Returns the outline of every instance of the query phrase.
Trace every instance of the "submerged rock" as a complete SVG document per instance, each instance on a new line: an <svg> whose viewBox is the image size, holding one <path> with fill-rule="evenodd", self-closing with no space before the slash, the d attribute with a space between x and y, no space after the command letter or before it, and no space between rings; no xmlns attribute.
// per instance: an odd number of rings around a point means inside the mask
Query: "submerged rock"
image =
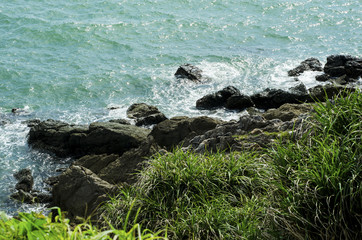
<svg viewBox="0 0 362 240"><path fill-rule="evenodd" d="M318 59L314 58L308 58L300 63L300 65L293 69L288 71L288 76L298 76L301 74L305 71L321 71L323 70L321 62Z"/></svg>
<svg viewBox="0 0 362 240"><path fill-rule="evenodd" d="M17 183L15 187L15 189L19 190L23 190L25 192L29 192L32 190L34 182L34 179L31 173L31 170L27 168L26 169L22 169L13 175L18 182Z"/></svg>

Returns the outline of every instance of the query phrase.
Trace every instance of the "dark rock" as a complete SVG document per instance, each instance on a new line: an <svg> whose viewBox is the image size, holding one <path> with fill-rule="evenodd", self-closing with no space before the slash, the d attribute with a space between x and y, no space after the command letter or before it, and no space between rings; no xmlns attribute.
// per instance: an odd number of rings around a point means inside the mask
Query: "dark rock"
<svg viewBox="0 0 362 240"><path fill-rule="evenodd" d="M345 69L346 73L349 78L356 79L360 77L362 77L362 59L357 59L354 61L347 61L345 64Z"/></svg>
<svg viewBox="0 0 362 240"><path fill-rule="evenodd" d="M354 57L347 55L332 55L328 57L327 58L327 62L324 67L324 72L332 77L339 77L347 74L347 72L345 66L347 62L351 61L353 62L358 61L360 60L355 57ZM349 72L351 66L349 63L348 66Z"/></svg>
<svg viewBox="0 0 362 240"><path fill-rule="evenodd" d="M148 125L156 124L163 121L167 119L165 115L159 111L157 107L145 104L146 103L137 103L130 106L127 111L127 115L129 118L136 119L136 124L137 126Z"/></svg>
<svg viewBox="0 0 362 240"><path fill-rule="evenodd" d="M137 119L136 124L136 126L141 126L157 124L167 119L165 115L162 113L156 113L158 114L153 114L148 116Z"/></svg>
<svg viewBox="0 0 362 240"><path fill-rule="evenodd" d="M243 95L233 95L227 99L226 108L234 110L242 110L254 106L254 104L249 96Z"/></svg>
<svg viewBox="0 0 362 240"><path fill-rule="evenodd" d="M127 117L131 118L132 119L136 119L154 114L160 113L160 112L157 107L145 104L146 103L134 103L136 104L132 104L127 110Z"/></svg>
<svg viewBox="0 0 362 240"><path fill-rule="evenodd" d="M196 108L201 109L213 109L225 106L227 103L228 98L229 98L234 95L241 95L240 91L236 88L232 86L229 86L217 92L210 94L207 95L196 101Z"/></svg>
<svg viewBox="0 0 362 240"><path fill-rule="evenodd" d="M318 59L314 58L309 58L305 60L300 64L300 65L293 69L289 71L288 72L288 76L298 76L304 72L305 71L322 71L322 65Z"/></svg>
<svg viewBox="0 0 362 240"><path fill-rule="evenodd" d="M198 82L202 81L202 70L197 67L190 64L184 64L179 67L174 75L175 75L176 78L186 78L193 81Z"/></svg>
<svg viewBox="0 0 362 240"><path fill-rule="evenodd" d="M19 190L23 190L25 192L29 192L32 190L34 182L34 180L30 169L21 169L21 170L15 173L14 174L15 179L18 180L17 185L16 183L15 189Z"/></svg>
<svg viewBox="0 0 362 240"><path fill-rule="evenodd" d="M289 91L285 91L280 89L272 89L266 88L263 92L252 95L251 98L257 108L266 109L273 108L277 108L286 103L301 103L306 101L308 97L308 95L305 87L303 84L301 85L296 86L298 87L290 88Z"/></svg>
<svg viewBox="0 0 362 240"><path fill-rule="evenodd" d="M69 169L58 177L58 183L54 185L52 190L53 200L53 204L68 212L70 218L73 218L77 216L86 218L94 214L96 209L100 206L100 204L109 199L109 196L115 193L115 186L99 178L98 176L88 169L80 166L71 166Z"/></svg>
<svg viewBox="0 0 362 240"><path fill-rule="evenodd" d="M321 82L325 82L329 80L331 78L330 75L326 74L321 74L323 75L319 75L315 77L316 80Z"/></svg>
<svg viewBox="0 0 362 240"><path fill-rule="evenodd" d="M24 191L21 189L20 189L15 193L11 194L10 197L11 198L15 200L19 201L23 203L34 203L34 196L29 192Z"/></svg>
<svg viewBox="0 0 362 240"><path fill-rule="evenodd" d="M113 153L120 154L132 148L137 148L147 137L150 131L151 130L140 128L135 126L127 125L111 122L99 122L90 124L89 127L85 126L70 125L59 121L49 120L40 123L30 129L28 140L32 147L50 151L53 152L59 156L75 156L79 157L89 154L99 154L106 153L111 154Z"/></svg>
<svg viewBox="0 0 362 240"><path fill-rule="evenodd" d="M211 129L215 128L219 124L223 121L203 116L205 117L197 117L193 118L183 117L175 117L164 121L156 125L150 134L150 135L154 137L155 141L159 146L164 147L169 150L178 145L182 141L186 138L192 136L199 135Z"/></svg>
<svg viewBox="0 0 362 240"><path fill-rule="evenodd" d="M37 125L41 122L39 119L30 119L32 120L27 120L22 122L22 123L27 125L29 127L33 127Z"/></svg>
<svg viewBox="0 0 362 240"><path fill-rule="evenodd" d="M121 124L126 125L131 125L131 124L128 120L122 119L111 119L113 120L109 120L109 122Z"/></svg>
<svg viewBox="0 0 362 240"><path fill-rule="evenodd" d="M319 85L309 89L310 95L307 100L308 102L312 102L321 101L323 102L329 99L331 99L335 96L339 94L347 95L351 92L353 92L356 90L352 87L328 84L323 86Z"/></svg>

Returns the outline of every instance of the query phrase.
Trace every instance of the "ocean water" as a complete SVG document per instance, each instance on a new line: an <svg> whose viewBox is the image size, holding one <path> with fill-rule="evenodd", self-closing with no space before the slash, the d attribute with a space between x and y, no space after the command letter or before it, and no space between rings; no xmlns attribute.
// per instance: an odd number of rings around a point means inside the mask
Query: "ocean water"
<svg viewBox="0 0 362 240"><path fill-rule="evenodd" d="M287 71L296 66L306 58L315 57L325 63L327 56L334 54L362 55L362 0L273 0L172 0L74 0L70 1L40 0L1 0L0 5L0 206L0 210L11 214L17 211L41 210L42 206L21 205L9 199L9 194L14 191L15 180L11 174L24 167L32 169L35 179L35 188L44 191L43 179L55 174L55 170L68 164L71 159L58 159L51 155L31 149L26 140L29 129L23 121L36 118L43 120L50 118L78 124L87 124L93 121L106 121L113 118L126 118L126 110L132 103L145 102L156 106L169 117L180 115L194 116L207 114L225 119L237 119L242 113L223 111L200 111L195 108L196 99L232 84L246 94L252 94L268 87L287 88L296 84L294 78L287 77ZM202 84L197 84L183 80L176 80L173 76L179 65L188 62L199 67L211 80ZM298 78L309 87L316 85L315 72L307 72ZM23 112L16 115L11 113L11 108L22 108ZM107 110L116 106L117 110Z"/></svg>

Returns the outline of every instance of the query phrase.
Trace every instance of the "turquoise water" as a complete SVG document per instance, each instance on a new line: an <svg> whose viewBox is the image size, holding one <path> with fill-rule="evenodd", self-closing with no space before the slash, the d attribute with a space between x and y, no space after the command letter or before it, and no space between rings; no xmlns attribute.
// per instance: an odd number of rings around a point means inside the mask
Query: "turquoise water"
<svg viewBox="0 0 362 240"><path fill-rule="evenodd" d="M356 56L362 56L362 0L341 1L271 0L230 1L180 0L167 1L111 0L73 0L69 1L41 0L1 0L0 8L0 123L0 147L0 209L11 212L19 208L8 197L14 186L13 172L24 167L30 167L36 175L36 187L43 188L42 179L66 163L45 154L29 149L26 143L26 135L29 130L22 121L34 118L45 119L52 118L74 123L88 123L94 121L105 121L112 118L124 118L126 109L134 102L145 102L156 106L169 117L180 115L194 116L208 114L226 119L237 119L240 113L220 111L210 112L195 110L195 100L206 94L220 89L228 85L234 85L244 93L250 94L268 87L286 88L295 84L295 80L288 77L286 72L308 57L318 57L323 63L330 54L350 54ZM185 63L191 63L201 68L211 80L203 84L198 84L176 80L173 75L179 65ZM314 77L317 73L307 73L299 78L308 86L316 85ZM21 108L25 110L22 114L14 116L10 113L12 108ZM111 112L108 107L119 107Z"/></svg>

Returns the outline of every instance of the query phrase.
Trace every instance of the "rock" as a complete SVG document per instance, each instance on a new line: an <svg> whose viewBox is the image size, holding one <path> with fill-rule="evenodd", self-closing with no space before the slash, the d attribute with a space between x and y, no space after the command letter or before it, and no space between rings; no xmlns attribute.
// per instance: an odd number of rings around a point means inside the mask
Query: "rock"
<svg viewBox="0 0 362 240"><path fill-rule="evenodd" d="M348 95L348 93L353 92L356 90L352 87L346 86L341 86L329 84L327 84L323 86L319 85L309 89L310 95L307 100L307 102L312 102L321 101L323 102L329 99L331 99L335 96L339 94Z"/></svg>
<svg viewBox="0 0 362 240"><path fill-rule="evenodd" d="M305 60L300 64L300 65L293 69L289 71L288 72L288 76L298 76L304 72L305 71L322 71L322 65L318 59L314 58L309 58Z"/></svg>
<svg viewBox="0 0 362 240"><path fill-rule="evenodd" d="M34 182L34 180L30 169L21 169L21 170L15 173L14 174L15 179L18 180L17 185L16 183L15 189L19 190L23 190L25 192L29 192L32 190Z"/></svg>
<svg viewBox="0 0 362 240"><path fill-rule="evenodd" d="M115 193L116 187L101 179L95 174L87 168L79 166L71 166L69 169L58 177L58 183L54 185L52 190L53 200L53 204L68 212L70 218L74 218L77 216L86 218L94 214L96 209L100 206L100 204L109 199L109 196Z"/></svg>
<svg viewBox="0 0 362 240"><path fill-rule="evenodd" d="M223 122L221 120L205 117L197 117L193 118L183 117L175 117L164 121L156 125L153 129L150 135L154 137L155 141L159 146L164 147L169 150L176 146L185 139L185 138L202 134L207 131L214 128L219 124Z"/></svg>
<svg viewBox="0 0 362 240"><path fill-rule="evenodd" d="M31 119L29 120L23 121L22 123L27 125L29 127L33 127L37 125L41 122L39 119Z"/></svg>
<svg viewBox="0 0 362 240"><path fill-rule="evenodd" d="M202 70L197 67L190 64L184 64L179 67L174 75L175 75L176 78L185 78L191 80L195 82L201 82L202 80Z"/></svg>
<svg viewBox="0 0 362 240"><path fill-rule="evenodd" d="M300 103L304 102L308 99L308 95L305 87L303 84L301 85L296 86L298 87L290 88L289 91L285 91L280 89L272 89L266 88L263 92L252 95L251 98L255 105L255 107L262 109L277 108L286 103Z"/></svg>
<svg viewBox="0 0 362 240"><path fill-rule="evenodd" d="M233 95L227 99L226 106L227 109L236 110L243 110L247 108L255 106L254 105L254 104L249 96L243 95Z"/></svg>
<svg viewBox="0 0 362 240"><path fill-rule="evenodd" d="M113 120L109 120L109 122L114 123L116 123L126 125L131 125L131 124L128 120L122 119L111 119Z"/></svg>
<svg viewBox="0 0 362 240"><path fill-rule="evenodd" d="M323 74L321 75L317 75L315 78L317 81L324 82L328 81L331 77L331 76L327 74Z"/></svg>
<svg viewBox="0 0 362 240"><path fill-rule="evenodd" d="M346 75L350 78L355 79L359 79L357 78L362 77L362 59L357 59L352 61L348 61L345 63L345 67Z"/></svg>
<svg viewBox="0 0 362 240"><path fill-rule="evenodd" d="M163 121L167 119L165 115L159 111L157 107L148 105L144 103L137 103L130 106L127 111L127 115L129 118L136 119L136 124L137 126L148 125L156 124Z"/></svg>
<svg viewBox="0 0 362 240"><path fill-rule="evenodd" d="M46 150L53 152L59 156L74 156L78 157L91 154L101 154L106 153L111 154L113 153L120 154L132 148L136 148L145 141L150 130L141 128L135 126L127 125L111 122L99 122L93 123L88 126L69 125L69 124L63 122L52 120L48 120L40 123L30 129L28 141L31 146L35 148Z"/></svg>
<svg viewBox="0 0 362 240"><path fill-rule="evenodd" d="M277 109L270 109L267 111L262 115L265 119L270 120L275 119L279 119L283 121L289 121L299 116L299 115L308 113L312 110L312 106L309 104L285 104L283 105Z"/></svg>
<svg viewBox="0 0 362 240"><path fill-rule="evenodd" d="M332 55L327 57L327 61L324 67L324 72L332 77L338 77L342 76L346 74L345 64L349 61L353 61L357 60L357 58L347 55Z"/></svg>
<svg viewBox="0 0 362 240"><path fill-rule="evenodd" d="M23 203L34 203L33 198L34 200L34 196L29 192L24 191L21 189L20 189L15 193L11 194L10 197L11 198L15 200L19 201Z"/></svg>
<svg viewBox="0 0 362 240"><path fill-rule="evenodd" d="M240 91L236 88L232 86L229 86L219 91L205 96L200 99L197 100L196 104L196 108L201 109L213 109L222 107L226 105L227 103L228 98L229 98L234 95L241 95Z"/></svg>

